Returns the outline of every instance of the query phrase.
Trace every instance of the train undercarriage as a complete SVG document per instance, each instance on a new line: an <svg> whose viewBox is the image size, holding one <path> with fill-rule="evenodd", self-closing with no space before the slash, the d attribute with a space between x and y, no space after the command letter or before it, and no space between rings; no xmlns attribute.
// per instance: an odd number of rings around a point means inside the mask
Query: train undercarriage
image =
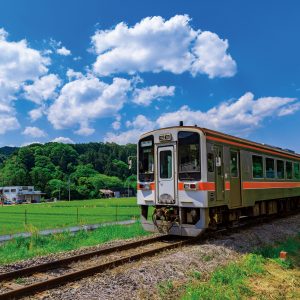
<svg viewBox="0 0 300 300"><path fill-rule="evenodd" d="M143 205L141 207L142 224L147 231L158 232L165 234L169 234L189 236L197 236L204 232L206 229L215 230L226 227L231 227L238 224L242 220L250 218L273 215L279 215L299 210L300 206L300 197L291 197L289 198L261 201L256 202L254 206L248 207L243 207L229 210L227 206L219 206L207 208L198 208L171 206L157 206L150 212L149 206Z"/></svg>

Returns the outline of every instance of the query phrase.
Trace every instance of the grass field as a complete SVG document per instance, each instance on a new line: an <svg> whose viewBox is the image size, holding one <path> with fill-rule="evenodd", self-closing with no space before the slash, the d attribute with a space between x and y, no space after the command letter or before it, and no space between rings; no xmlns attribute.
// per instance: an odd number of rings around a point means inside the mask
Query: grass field
<svg viewBox="0 0 300 300"><path fill-rule="evenodd" d="M139 217L139 207L137 206L135 197L123 198L101 199L74 201L64 201L49 203L0 206L0 234L9 234L27 231L29 225L35 227L39 230L45 229L60 228L69 226L107 222L119 221L131 219Z"/></svg>
<svg viewBox="0 0 300 300"><path fill-rule="evenodd" d="M172 299L176 298L184 300L195 300L201 299L205 300L260 299L300 299L300 255L300 231L297 236L291 237L284 241L259 249L253 253L249 253L242 256L239 260L231 262L227 266L218 268L211 274L210 278L195 270L191 275L187 283L182 285L176 284L169 280L159 285L159 289L162 299ZM288 256L287 260L283 261L278 258L280 250L284 250L288 252Z"/></svg>
<svg viewBox="0 0 300 300"><path fill-rule="evenodd" d="M29 238L17 238L3 244L0 248L0 265L3 264L47 254L73 250L85 246L92 246L118 239L126 239L141 236L148 235L149 233L143 230L140 223L138 222L132 225L117 225L101 227L93 231L82 231L72 234L68 232L46 236L42 236L36 233L32 232L34 234Z"/></svg>

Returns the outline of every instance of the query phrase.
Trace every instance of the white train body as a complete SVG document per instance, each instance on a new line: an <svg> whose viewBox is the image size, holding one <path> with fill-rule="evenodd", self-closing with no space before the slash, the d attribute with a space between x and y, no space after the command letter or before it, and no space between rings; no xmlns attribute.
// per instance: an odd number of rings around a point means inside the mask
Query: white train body
<svg viewBox="0 0 300 300"><path fill-rule="evenodd" d="M138 144L138 175L137 200L141 208L141 217L144 228L150 231L161 231L176 235L197 236L207 228L212 229L239 221L242 216L255 217L261 215L274 214L297 209L300 205L300 155L292 151L253 142L203 128L188 126L178 126L153 131L142 135Z"/></svg>

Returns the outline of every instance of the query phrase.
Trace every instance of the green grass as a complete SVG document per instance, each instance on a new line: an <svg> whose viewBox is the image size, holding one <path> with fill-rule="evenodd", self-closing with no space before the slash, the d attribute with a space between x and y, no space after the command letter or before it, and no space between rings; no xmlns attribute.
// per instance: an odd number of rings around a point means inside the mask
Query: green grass
<svg viewBox="0 0 300 300"><path fill-rule="evenodd" d="M269 246L259 249L258 249L254 252L266 258L269 258L274 260L278 263L287 268L294 266L300 267L300 233L295 237L291 237L287 239L283 242L279 242ZM287 260L283 261L279 259L279 255L280 251L285 251L288 253Z"/></svg>
<svg viewBox="0 0 300 300"><path fill-rule="evenodd" d="M74 201L63 201L51 203L29 204L5 206L0 206L0 234L9 234L26 231L25 221L29 224L34 226L40 230L44 229L59 228L81 224L90 224L126 220L139 217L140 211L134 196L130 198L123 198L101 199Z"/></svg>
<svg viewBox="0 0 300 300"><path fill-rule="evenodd" d="M264 259L261 255L249 254L244 256L242 260L238 262L233 262L223 268L220 268L215 271L208 282L204 282L194 283L186 287L185 295L181 298L185 300L200 299L205 299L210 300L214 299L219 300L226 300L239 299L252 296L252 293L245 283L246 278L255 274L260 274L264 273L263 262L264 264Z"/></svg>
<svg viewBox="0 0 300 300"><path fill-rule="evenodd" d="M172 281L167 281L157 286L161 299L175 299L179 298L185 300L196 300L201 299L206 300L229 300L246 299L257 296L260 291L255 291L251 285L251 278L259 278L264 278L269 275L268 268L273 265L279 267L280 272L291 272L291 269L299 267L300 239L300 232L298 235L266 247L258 249L252 253L244 255L237 261L229 263L227 266L218 268L213 272L208 280L202 279L202 274L196 270L190 272L188 284L176 286ZM284 261L279 259L279 253L284 250L288 252L288 259ZM290 283L288 283L283 288L290 288ZM204 259L206 262L210 259Z"/></svg>
<svg viewBox="0 0 300 300"><path fill-rule="evenodd" d="M121 225L105 226L93 231L81 231L73 235L68 232L46 236L42 236L38 234L36 229L32 227L31 231L33 235L29 238L17 238L7 242L0 246L0 264L4 264L47 254L76 249L85 246L90 246L99 244L118 239L125 239L140 236L144 236L150 234L143 230L139 222L132 225Z"/></svg>

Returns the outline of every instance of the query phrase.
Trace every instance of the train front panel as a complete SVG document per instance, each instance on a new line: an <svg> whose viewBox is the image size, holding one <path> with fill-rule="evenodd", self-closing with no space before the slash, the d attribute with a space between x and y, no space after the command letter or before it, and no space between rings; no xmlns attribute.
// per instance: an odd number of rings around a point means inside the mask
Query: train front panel
<svg viewBox="0 0 300 300"><path fill-rule="evenodd" d="M200 129L196 127L183 127L181 126L157 130L144 135L140 139L138 145L138 180L137 193L138 203L141 207L141 214L142 224L145 229L153 232L157 231L170 234L189 236L197 236L202 233L204 229L208 227L208 195L209 187L207 181L206 138Z"/></svg>

